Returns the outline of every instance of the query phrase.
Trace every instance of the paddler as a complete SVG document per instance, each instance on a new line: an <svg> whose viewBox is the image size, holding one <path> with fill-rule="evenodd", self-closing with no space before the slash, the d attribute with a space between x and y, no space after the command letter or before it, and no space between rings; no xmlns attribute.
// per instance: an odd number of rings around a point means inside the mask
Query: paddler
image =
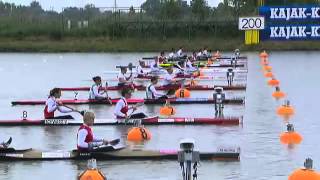
<svg viewBox="0 0 320 180"><path fill-rule="evenodd" d="M174 59L175 57L174 48L172 48L171 51L168 56L169 59Z"/></svg>
<svg viewBox="0 0 320 180"><path fill-rule="evenodd" d="M190 73L199 70L195 67L194 67L191 61L192 59L192 57L188 57L190 58L187 58L187 60L185 64L186 68L186 72Z"/></svg>
<svg viewBox="0 0 320 180"><path fill-rule="evenodd" d="M233 81L235 73L234 72L232 68L229 68L227 74L227 78L228 86L232 86Z"/></svg>
<svg viewBox="0 0 320 180"><path fill-rule="evenodd" d="M128 75L126 75L127 71L127 67L125 66L121 66L120 69L120 71L117 77L118 81L118 86L122 86L121 87L128 85L130 85L133 83L130 81L133 76L132 74L132 70L131 72L128 77Z"/></svg>
<svg viewBox="0 0 320 180"><path fill-rule="evenodd" d="M96 76L92 78L94 82L94 83L91 87L89 93L89 99L92 100L108 100L111 105L112 103L109 96L108 95L107 91L105 90L107 89L103 90L102 91L102 86L101 81L102 81L100 76Z"/></svg>
<svg viewBox="0 0 320 180"><path fill-rule="evenodd" d="M235 49L234 54L235 58L238 59L239 59L240 55L240 50L239 49Z"/></svg>
<svg viewBox="0 0 320 180"><path fill-rule="evenodd" d="M118 101L114 110L114 115L115 115L117 119L126 119L130 118L135 119L139 119L147 117L144 113L137 113L133 114L133 112L137 110L137 106L133 106L129 107L127 101L127 99L130 99L132 95L132 90L129 88L124 88L123 90L122 88L121 94L122 96L119 101ZM129 116L128 112L131 108L132 110L132 112Z"/></svg>
<svg viewBox="0 0 320 180"><path fill-rule="evenodd" d="M55 88L50 91L48 99L46 101L44 111L44 118L47 119L72 119L74 118L70 115L60 116L55 116L55 111L57 110L62 113L79 112L70 107L64 106L61 102L57 101L61 96L61 89L57 88Z"/></svg>
<svg viewBox="0 0 320 180"><path fill-rule="evenodd" d="M178 63L173 66L176 67L178 69L176 73L176 75L177 77L182 76L184 76L186 72L185 69L185 62L183 61L179 61Z"/></svg>
<svg viewBox="0 0 320 180"><path fill-rule="evenodd" d="M205 47L202 52L202 54L204 57L208 57L209 55L207 48L208 47Z"/></svg>
<svg viewBox="0 0 320 180"><path fill-rule="evenodd" d="M164 76L164 80L162 85L165 86L174 86L178 84L176 83L180 82L174 78L177 76L173 73L173 68L171 67L169 67L166 69L167 71Z"/></svg>
<svg viewBox="0 0 320 180"><path fill-rule="evenodd" d="M166 63L166 60L165 53L166 52L162 51L160 52L160 56L158 56L158 61L160 64L165 63Z"/></svg>
<svg viewBox="0 0 320 180"><path fill-rule="evenodd" d="M83 123L78 130L77 137L77 150L81 152L89 152L93 150L94 148L98 148L100 146L109 144L109 141L108 141L104 139L95 137L91 128L91 127L94 123L95 117L94 113L88 111L84 113L83 119Z"/></svg>
<svg viewBox="0 0 320 180"><path fill-rule="evenodd" d="M182 58L183 56L183 48L181 46L178 51L177 50L176 54L178 58Z"/></svg>
<svg viewBox="0 0 320 180"><path fill-rule="evenodd" d="M145 64L144 61L140 60L139 59L139 64L136 68L137 76L137 78L141 78L145 77L146 73L144 72L143 68Z"/></svg>
<svg viewBox="0 0 320 180"><path fill-rule="evenodd" d="M158 58L155 58L154 62L151 63L150 66L151 73L159 73L160 69L159 62L158 63Z"/></svg>
<svg viewBox="0 0 320 180"><path fill-rule="evenodd" d="M147 99L166 99L168 98L165 94L161 93L156 90L155 85L157 85L158 81L158 77L154 76L155 77L151 77L151 82L146 88L146 95Z"/></svg>
<svg viewBox="0 0 320 180"><path fill-rule="evenodd" d="M222 116L223 114L224 103L225 97L225 93L223 93L223 88L221 87L216 87L215 89L215 93L213 95L213 99L215 102L215 115L218 116Z"/></svg>

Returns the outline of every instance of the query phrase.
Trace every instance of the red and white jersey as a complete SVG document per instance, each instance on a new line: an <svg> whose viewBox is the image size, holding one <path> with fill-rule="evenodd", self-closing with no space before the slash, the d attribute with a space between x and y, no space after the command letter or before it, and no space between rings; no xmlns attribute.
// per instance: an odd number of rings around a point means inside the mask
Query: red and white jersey
<svg viewBox="0 0 320 180"><path fill-rule="evenodd" d="M129 109L128 104L125 98L122 97L117 103L114 111L114 115L118 118L125 118L125 116L126 116Z"/></svg>
<svg viewBox="0 0 320 180"><path fill-rule="evenodd" d="M82 124L78 130L77 137L77 149L81 151L87 151L89 147L89 143L97 143L94 145L102 145L103 139L99 139L95 138L95 137L92 130L88 125L84 124L83 125Z"/></svg>
<svg viewBox="0 0 320 180"><path fill-rule="evenodd" d="M64 108L59 106L55 97L52 96L48 98L45 104L44 113L44 118L53 118L54 116L55 111L57 110L62 113L68 113L73 111L70 109Z"/></svg>

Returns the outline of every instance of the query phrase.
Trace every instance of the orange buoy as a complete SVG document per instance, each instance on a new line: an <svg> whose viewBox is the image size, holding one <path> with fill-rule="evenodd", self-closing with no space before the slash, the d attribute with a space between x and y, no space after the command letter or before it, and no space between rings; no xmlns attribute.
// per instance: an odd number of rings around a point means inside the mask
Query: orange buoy
<svg viewBox="0 0 320 180"><path fill-rule="evenodd" d="M181 88L179 89L175 92L175 96L178 98L187 98L191 96L189 95L191 95L189 90Z"/></svg>
<svg viewBox="0 0 320 180"><path fill-rule="evenodd" d="M267 71L264 75L265 77L269 78L273 77L273 73L271 71Z"/></svg>
<svg viewBox="0 0 320 180"><path fill-rule="evenodd" d="M272 78L272 79L268 81L268 85L271 86L279 86L280 82L281 81L274 79L276 78Z"/></svg>
<svg viewBox="0 0 320 180"><path fill-rule="evenodd" d="M304 168L302 168L295 170L290 176L289 174L288 180L320 180L320 174L312 169L313 164L312 159L308 158L307 158L304 164Z"/></svg>
<svg viewBox="0 0 320 180"><path fill-rule="evenodd" d="M94 169L93 170L89 169L91 170L87 170L80 175L79 180L106 180L105 176L98 170Z"/></svg>
<svg viewBox="0 0 320 180"><path fill-rule="evenodd" d="M275 92L273 92L272 96L276 99L278 100L285 97L285 93L281 91L279 87L277 85Z"/></svg>
<svg viewBox="0 0 320 180"><path fill-rule="evenodd" d="M106 178L104 174L98 169L96 167L96 160L94 159L92 159L88 161L88 169L81 173L78 177L79 180L106 180Z"/></svg>
<svg viewBox="0 0 320 180"><path fill-rule="evenodd" d="M285 101L284 105L280 105L282 106L278 107L277 112L277 114L284 117L288 117L292 116L295 112L294 113L294 108L291 106L289 101L287 101L289 100Z"/></svg>
<svg viewBox="0 0 320 180"><path fill-rule="evenodd" d="M148 129L145 129L147 128L140 126L142 127L134 127L130 129L127 136L127 140L132 141L139 141L150 140L151 138L151 134Z"/></svg>
<svg viewBox="0 0 320 180"><path fill-rule="evenodd" d="M264 51L260 53L260 58L268 58L269 55L268 54L265 50Z"/></svg>
<svg viewBox="0 0 320 180"><path fill-rule="evenodd" d="M264 65L266 66L263 66L263 70L266 71L271 71L272 69L272 67L268 65Z"/></svg>
<svg viewBox="0 0 320 180"><path fill-rule="evenodd" d="M160 110L160 115L169 116L174 115L176 112L175 108L171 106L163 106L165 107L161 107Z"/></svg>
<svg viewBox="0 0 320 180"><path fill-rule="evenodd" d="M291 144L289 145L294 144L300 144L302 140L302 138L300 134L294 131L294 128L292 124L288 124L287 127L287 132L282 133L280 136L280 140L282 144L288 144L286 145Z"/></svg>
<svg viewBox="0 0 320 180"><path fill-rule="evenodd" d="M208 58L207 65L211 65L213 63L210 58L209 60Z"/></svg>

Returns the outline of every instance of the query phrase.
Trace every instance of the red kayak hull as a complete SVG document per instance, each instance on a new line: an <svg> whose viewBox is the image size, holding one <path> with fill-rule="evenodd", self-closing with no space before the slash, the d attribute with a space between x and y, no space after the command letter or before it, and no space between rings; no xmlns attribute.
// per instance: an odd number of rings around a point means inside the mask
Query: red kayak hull
<svg viewBox="0 0 320 180"><path fill-rule="evenodd" d="M201 85L197 85L195 86L185 86L186 89L191 90L213 90L217 87L221 87L225 90L246 90L246 85L225 86L217 86ZM61 87L63 88L59 88L63 91L89 91L90 89L90 87L79 87L67 88ZM167 90L174 89L176 90L180 88L180 86L176 85L178 86L159 86L155 88L158 90ZM110 86L106 89L109 90L113 91L118 90L120 90L124 87L114 86ZM135 89L141 91L145 91L147 87L143 86L135 86ZM100 89L103 90L105 90L105 88Z"/></svg>
<svg viewBox="0 0 320 180"><path fill-rule="evenodd" d="M216 102L212 99L208 98L172 98L174 99L169 99L171 104L213 104ZM75 105L80 104L101 104L110 105L109 101L105 100L98 100L78 99L62 99L58 101L64 104L71 104ZM147 104L163 104L167 101L163 100L142 99L128 99L127 101L129 105L130 104L142 103ZM12 105L43 105L45 104L45 100L23 100L19 101L11 101ZM226 99L223 104L228 104L241 105L245 104L245 99L243 98L237 98L233 99ZM116 104L119 100L120 99L112 99L112 104Z"/></svg>
<svg viewBox="0 0 320 180"><path fill-rule="evenodd" d="M95 122L94 126L105 125L124 125L133 124L138 121L141 121L141 124L146 125L206 125L204 124L211 125L238 125L243 123L243 117L224 117L202 118L195 118L173 117L163 118L155 117L151 117L139 120L130 120L126 123L122 122L119 122L115 119L100 119ZM24 119L20 119L16 120L0 120L0 126L78 126L83 124L82 120L68 119L42 119L38 120Z"/></svg>

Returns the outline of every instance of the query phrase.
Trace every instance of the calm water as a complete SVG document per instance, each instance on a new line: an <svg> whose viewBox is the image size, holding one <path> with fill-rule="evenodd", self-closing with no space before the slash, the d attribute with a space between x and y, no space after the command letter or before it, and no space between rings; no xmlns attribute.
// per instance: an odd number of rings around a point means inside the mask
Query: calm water
<svg viewBox="0 0 320 180"><path fill-rule="evenodd" d="M225 115L245 115L243 127L192 126L154 126L148 127L153 135L153 139L145 144L145 149L177 149L181 138L190 137L195 138L197 148L201 150L214 150L218 147L241 147L241 162L202 162L198 175L200 180L225 179L247 180L256 179L276 180L286 179L288 174L301 165L306 157L313 157L315 169L320 169L320 147L317 142L320 123L317 118L320 85L317 79L320 75L317 68L320 64L318 60L320 53L316 52L276 52L270 54L270 61L276 76L281 82L281 87L288 95L297 112L292 120L296 129L304 138L303 143L291 150L279 143L279 134L286 129L284 122L275 115L275 109L281 103L272 99L271 94L273 90L266 85L266 80L262 74L257 53L246 53L249 58L248 88L246 92L228 92L228 96L246 96L246 107L236 106L226 106ZM87 80L94 75L112 76L102 73L107 70L114 70L114 65L124 65L131 61L136 61L139 57L154 55L141 53L131 54L0 54L0 80L1 84L0 95L0 119L17 119L21 117L24 110L28 111L28 118L41 118L43 106L21 106L11 107L10 102L14 100L29 99L45 99L50 88L56 87L69 87L91 85ZM44 150L69 150L75 148L77 127L0 127L0 139L6 139L11 135L14 139L12 146L16 148L34 148ZM86 161L55 161L51 162L0 162L0 179L17 180L31 178L36 180L45 178L49 180L60 179L67 180L74 179L86 166ZM181 179L180 167L176 161L99 161L98 165L109 179L120 180L145 179L149 180L164 179ZM177 110L177 116L187 116L208 117L213 115L213 105L178 105ZM102 137L115 138L126 132L127 127L113 127L103 126L94 128L95 134ZM98 118L112 117L113 106L78 106L78 109L90 109L96 112ZM150 106L140 109L150 114L157 114L161 106ZM212 92L199 92L192 92L192 97L210 97ZM65 92L62 97L73 98L73 92ZM134 97L144 97L144 92L137 92ZM81 92L79 97L86 98L88 94ZM111 93L113 97L118 93ZM77 114L72 114L77 118Z"/></svg>

